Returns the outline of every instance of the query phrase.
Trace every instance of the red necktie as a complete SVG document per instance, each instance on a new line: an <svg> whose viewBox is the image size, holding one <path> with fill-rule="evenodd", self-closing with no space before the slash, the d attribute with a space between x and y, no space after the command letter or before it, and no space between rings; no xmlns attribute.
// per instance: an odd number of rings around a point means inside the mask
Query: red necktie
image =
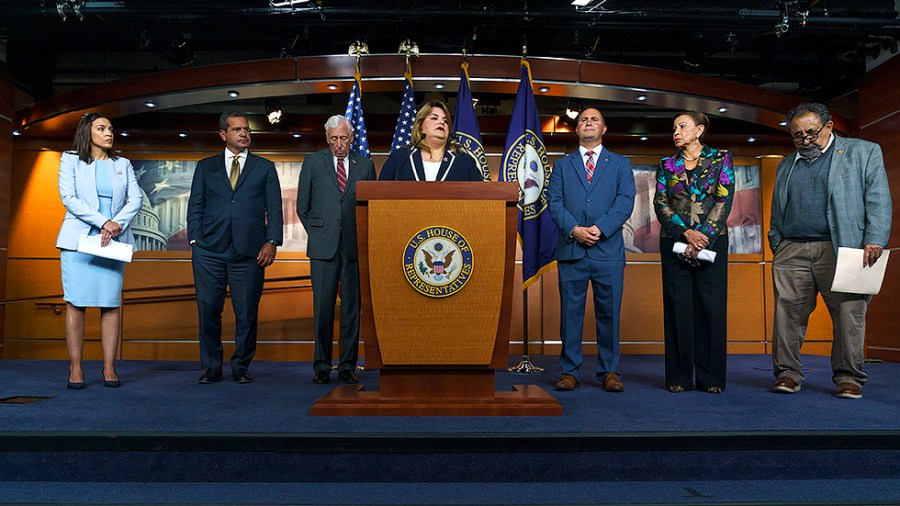
<svg viewBox="0 0 900 506"><path fill-rule="evenodd" d="M337 165L337 173L336 171L338 185L341 192L345 192L347 181L347 175L343 160L342 158L338 158Z"/></svg>
<svg viewBox="0 0 900 506"><path fill-rule="evenodd" d="M592 182L595 166L593 159L594 154L593 151L587 151L586 171L586 175L588 183Z"/></svg>

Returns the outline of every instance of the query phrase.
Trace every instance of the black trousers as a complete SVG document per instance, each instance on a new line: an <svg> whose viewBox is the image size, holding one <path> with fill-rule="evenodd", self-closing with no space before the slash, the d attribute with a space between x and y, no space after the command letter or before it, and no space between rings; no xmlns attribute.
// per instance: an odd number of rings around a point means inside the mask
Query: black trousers
<svg viewBox="0 0 900 506"><path fill-rule="evenodd" d="M332 356L335 306L340 282L341 312L340 329L340 356L338 366L339 371L354 370L358 359L360 308L358 260L349 260L344 252L341 241L334 258L328 260L310 259L310 268L314 306L313 314L315 337L315 346L313 367L315 371L330 371L332 366Z"/></svg>
<svg viewBox="0 0 900 506"><path fill-rule="evenodd" d="M700 262L698 267L694 267L679 258L672 250L676 240L672 238L660 237L660 246L662 269L665 344L665 365L666 387L680 386L686 389L696 388L704 390L713 387L726 388L727 334L727 296L728 238L726 234L718 237L712 249L717 255L714 263Z"/></svg>
<svg viewBox="0 0 900 506"><path fill-rule="evenodd" d="M258 310L264 284L264 269L257 264L256 258L241 256L231 246L223 253L212 252L195 245L192 250L192 268L194 277L199 317L199 332L201 367L206 368L221 368L223 363L222 326L222 314L227 287L230 287L232 303L235 319L235 351L230 360L233 372L246 371L256 351Z"/></svg>

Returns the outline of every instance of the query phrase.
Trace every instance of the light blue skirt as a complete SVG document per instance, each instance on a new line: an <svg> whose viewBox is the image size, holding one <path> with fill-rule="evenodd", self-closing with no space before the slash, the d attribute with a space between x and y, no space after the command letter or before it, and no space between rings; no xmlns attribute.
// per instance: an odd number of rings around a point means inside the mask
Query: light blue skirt
<svg viewBox="0 0 900 506"><path fill-rule="evenodd" d="M120 307L125 263L69 250L60 250L60 254L64 300L77 307L92 307L111 308Z"/></svg>

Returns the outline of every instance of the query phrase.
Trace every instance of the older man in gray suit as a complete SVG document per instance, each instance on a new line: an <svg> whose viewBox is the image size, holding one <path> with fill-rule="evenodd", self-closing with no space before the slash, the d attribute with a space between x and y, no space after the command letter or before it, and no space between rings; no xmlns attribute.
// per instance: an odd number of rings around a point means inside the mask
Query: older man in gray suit
<svg viewBox="0 0 900 506"><path fill-rule="evenodd" d="M308 235L307 255L309 259L314 301L313 314L315 338L314 371L314 384L329 383L332 361L334 311L339 285L341 292L340 357L338 365L338 378L345 383L358 383L355 371L358 355L360 301L359 296L359 276L356 228L356 182L362 180L375 180L376 174L372 161L356 152L349 152L354 137L352 127L345 117L335 114L324 125L329 148L306 157L299 177L297 201L297 213Z"/></svg>
<svg viewBox="0 0 900 506"><path fill-rule="evenodd" d="M821 294L832 318L833 338L831 361L834 382L838 387L835 395L840 398L858 399L868 375L862 371L865 331L865 313L872 296L831 291L838 247L863 248L865 265L872 266L877 262L889 239L892 216L892 203L881 150L877 144L861 140L834 136L830 112L824 104L810 103L797 106L788 113L789 128L797 152L785 158L778 166L773 195L769 240L774 255L773 268L775 299L773 362L776 381L772 390L779 393L798 393L803 377L799 351L806 332L809 316L815 307L817 294Z"/></svg>

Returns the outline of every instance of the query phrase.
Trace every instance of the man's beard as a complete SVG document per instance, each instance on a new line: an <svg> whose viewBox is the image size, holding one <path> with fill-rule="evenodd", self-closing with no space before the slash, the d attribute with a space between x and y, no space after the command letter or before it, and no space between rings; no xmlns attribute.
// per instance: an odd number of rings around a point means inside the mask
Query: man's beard
<svg viewBox="0 0 900 506"><path fill-rule="evenodd" d="M813 159L816 158L822 154L822 149L814 143L809 143L809 144L799 147L798 151L801 157Z"/></svg>

